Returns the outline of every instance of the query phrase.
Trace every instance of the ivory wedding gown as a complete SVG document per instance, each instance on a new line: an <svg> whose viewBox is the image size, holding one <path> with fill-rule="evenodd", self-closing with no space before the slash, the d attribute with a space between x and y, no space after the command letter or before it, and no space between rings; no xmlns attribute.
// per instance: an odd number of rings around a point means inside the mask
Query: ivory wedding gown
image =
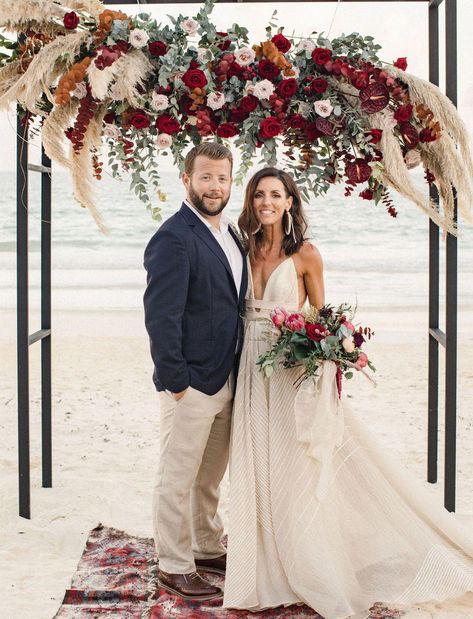
<svg viewBox="0 0 473 619"><path fill-rule="evenodd" d="M357 417L337 395L334 364L326 361L318 381L305 381L298 392L292 384L300 374L299 368L277 370L270 379L264 379L255 361L267 345L261 336L270 326L269 311L279 305L290 311L299 311L297 273L291 257L277 267L268 281L262 302L255 299L251 278L248 291L244 341L234 406L230 468L230 517L224 607L256 610L304 602L327 619L366 617L376 601L403 608L417 602L453 598L473 589L473 536L459 526L454 516L435 502L423 486L396 462L390 461Z"/></svg>

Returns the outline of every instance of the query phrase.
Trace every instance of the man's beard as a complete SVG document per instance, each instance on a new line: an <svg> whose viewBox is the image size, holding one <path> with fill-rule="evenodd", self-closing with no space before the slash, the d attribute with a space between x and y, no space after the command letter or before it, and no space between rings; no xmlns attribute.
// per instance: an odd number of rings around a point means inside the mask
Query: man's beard
<svg viewBox="0 0 473 619"><path fill-rule="evenodd" d="M229 195L226 199L222 198L219 204L212 210L206 207L204 203L204 196L200 197L195 191L191 184L189 188L189 197L192 204L198 211L205 215L211 216L215 216L221 213L224 209L230 197Z"/></svg>

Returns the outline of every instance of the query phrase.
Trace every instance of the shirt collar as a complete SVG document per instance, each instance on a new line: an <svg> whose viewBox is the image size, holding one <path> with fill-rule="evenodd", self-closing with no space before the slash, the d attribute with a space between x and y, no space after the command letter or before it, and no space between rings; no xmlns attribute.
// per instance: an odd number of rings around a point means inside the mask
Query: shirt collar
<svg viewBox="0 0 473 619"><path fill-rule="evenodd" d="M189 209L212 231L216 231L216 229L187 199L183 201ZM222 213L220 220L220 232L224 233L228 232L228 228L231 222L232 221Z"/></svg>

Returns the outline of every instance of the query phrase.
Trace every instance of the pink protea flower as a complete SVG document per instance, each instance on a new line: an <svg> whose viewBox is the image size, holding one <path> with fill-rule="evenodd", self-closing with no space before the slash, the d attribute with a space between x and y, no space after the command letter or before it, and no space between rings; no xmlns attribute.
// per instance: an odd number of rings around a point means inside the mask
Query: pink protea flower
<svg viewBox="0 0 473 619"><path fill-rule="evenodd" d="M360 352L357 360L355 364L355 369L360 370L365 367L368 363L368 358L366 354L362 352Z"/></svg>
<svg viewBox="0 0 473 619"><path fill-rule="evenodd" d="M288 316L285 321L285 326L292 331L298 331L302 330L305 326L305 320L303 316L299 313L295 313Z"/></svg>
<svg viewBox="0 0 473 619"><path fill-rule="evenodd" d="M282 307L276 307L275 309L271 311L270 316L271 319L275 327L280 328L284 323L286 319L289 315L287 311Z"/></svg>

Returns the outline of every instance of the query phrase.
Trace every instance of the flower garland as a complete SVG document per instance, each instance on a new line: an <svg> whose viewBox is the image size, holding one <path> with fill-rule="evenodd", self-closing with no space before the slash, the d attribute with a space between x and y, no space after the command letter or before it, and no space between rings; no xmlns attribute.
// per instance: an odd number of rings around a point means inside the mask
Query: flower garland
<svg viewBox="0 0 473 619"><path fill-rule="evenodd" d="M398 215L388 190L392 187L412 200L445 230L455 233L453 188L457 189L461 213L471 219L473 165L466 130L453 105L435 86L406 73L407 61L403 56L390 65L381 61L373 38L355 33L329 40L320 35L295 41L272 23L267 29L267 41L250 46L247 29L236 24L224 32L217 31L209 16L214 5L209 0L194 18L181 15L163 26L145 12L133 17L106 8L96 0L46 0L39 15L36 0L23 1L20 13L5 0L0 0L0 18L7 27L27 35L20 42L0 41L0 107L17 102L24 106L26 122L38 117L43 129L47 153L76 172L72 177L80 184L81 174L101 176L103 145L113 176L131 173L131 187L158 219L160 210L150 198L150 188L164 200L158 172L160 155L170 152L181 171L186 148L203 140L227 141L241 151L242 159L235 181L242 182L258 153L265 164L280 165L292 174L304 198L325 193L333 184L344 183L346 197L356 191L362 199L382 204L393 217ZM435 183L442 199L443 211L413 185L408 170L422 163L428 185ZM100 221L87 186L76 187L76 194ZM71 142L71 153L66 159L59 144L64 133Z"/></svg>

